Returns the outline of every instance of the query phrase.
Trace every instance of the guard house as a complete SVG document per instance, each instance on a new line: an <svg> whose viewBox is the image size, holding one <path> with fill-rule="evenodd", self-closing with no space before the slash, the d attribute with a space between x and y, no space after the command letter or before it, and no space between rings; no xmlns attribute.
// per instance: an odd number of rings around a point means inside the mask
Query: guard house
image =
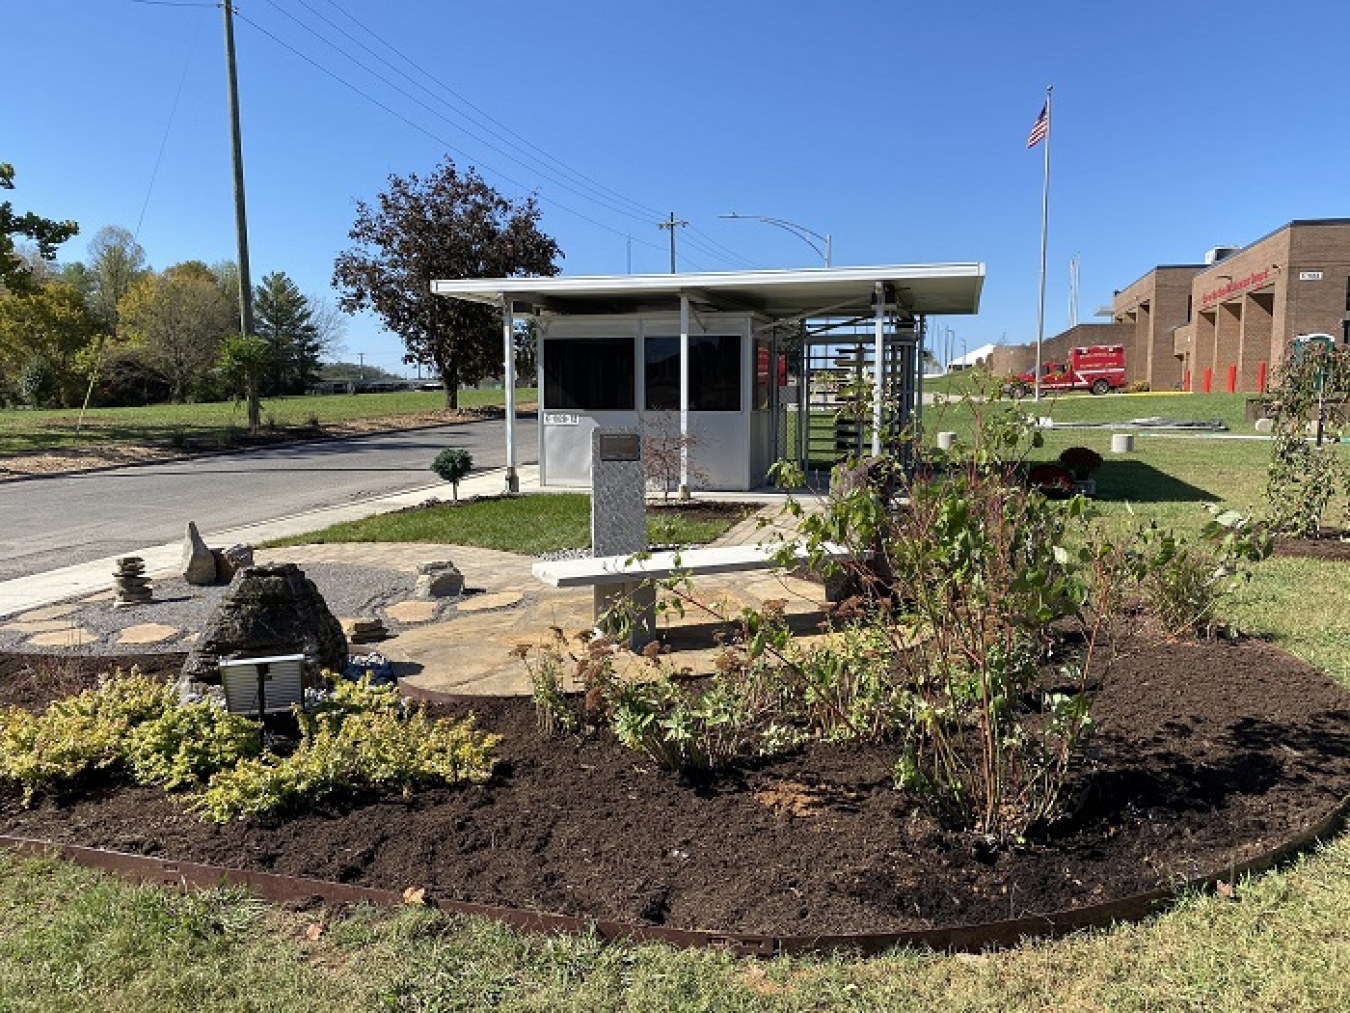
<svg viewBox="0 0 1350 1013"><path fill-rule="evenodd" d="M985 265L962 263L693 274L434 280L432 293L502 308L507 400L507 490L517 490L514 339L515 322L528 317L535 325L540 406L537 435L541 486L589 487L591 431L598 426L636 428L678 455L679 488L746 491L763 485L768 468L781 457L794 460L807 470L823 469L849 454L879 453L888 436L917 419L921 404L922 361L927 317L977 313Z"/></svg>

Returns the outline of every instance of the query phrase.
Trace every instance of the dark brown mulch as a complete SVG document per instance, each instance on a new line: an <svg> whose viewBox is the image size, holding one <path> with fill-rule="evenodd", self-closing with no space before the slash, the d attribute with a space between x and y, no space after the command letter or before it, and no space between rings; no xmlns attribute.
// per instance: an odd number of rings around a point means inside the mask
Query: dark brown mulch
<svg viewBox="0 0 1350 1013"><path fill-rule="evenodd" d="M483 726L503 732L500 773L486 786L344 801L305 815L216 826L200 822L156 790L104 785L78 800L51 801L25 811L11 795L0 806L2 833L389 888L425 887L429 896L673 926L782 934L894 931L1042 913L1129 894L1226 866L1271 848L1326 813L1350 792L1350 697L1320 673L1259 641L1165 644L1119 662L1105 682L1094 711L1101 726L1095 763L1075 788L1080 812L1051 842L991 852L965 836L937 830L892 783L893 749L825 745L700 788L683 785L606 737L549 740L538 735L529 701L482 698L473 706ZM28 658L0 655L0 702L39 702ZM77 681L67 666L63 692Z"/></svg>
<svg viewBox="0 0 1350 1013"><path fill-rule="evenodd" d="M1282 537L1275 539L1273 546L1273 555L1278 556L1304 558L1327 561L1343 561L1350 560L1350 531L1328 528L1320 530L1318 538L1292 538Z"/></svg>

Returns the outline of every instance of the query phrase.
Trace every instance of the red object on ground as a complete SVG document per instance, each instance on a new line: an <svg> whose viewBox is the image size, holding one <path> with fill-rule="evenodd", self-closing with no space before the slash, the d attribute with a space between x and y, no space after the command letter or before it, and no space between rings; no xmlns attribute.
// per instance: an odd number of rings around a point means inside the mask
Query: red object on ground
<svg viewBox="0 0 1350 1013"><path fill-rule="evenodd" d="M1203 372L1202 383L1202 391L1207 394L1211 392L1212 386L1212 367L1206 367Z"/></svg>
<svg viewBox="0 0 1350 1013"><path fill-rule="evenodd" d="M1267 373L1267 363L1263 361L1258 364L1257 377L1257 386L1258 392L1264 393L1266 389Z"/></svg>
<svg viewBox="0 0 1350 1013"><path fill-rule="evenodd" d="M1235 364L1228 367L1227 384L1227 393L1233 393L1236 391L1237 375L1237 368Z"/></svg>

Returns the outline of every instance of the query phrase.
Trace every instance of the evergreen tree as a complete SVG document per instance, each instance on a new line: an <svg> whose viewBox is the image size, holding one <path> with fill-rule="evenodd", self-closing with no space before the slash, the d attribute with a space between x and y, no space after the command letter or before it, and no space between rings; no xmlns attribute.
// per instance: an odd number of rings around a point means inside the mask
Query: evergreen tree
<svg viewBox="0 0 1350 1013"><path fill-rule="evenodd" d="M266 344L268 351L268 367L260 392L266 396L303 393L307 387L317 379L322 349L322 342L310 302L284 272L272 272L264 277L254 291L254 331Z"/></svg>

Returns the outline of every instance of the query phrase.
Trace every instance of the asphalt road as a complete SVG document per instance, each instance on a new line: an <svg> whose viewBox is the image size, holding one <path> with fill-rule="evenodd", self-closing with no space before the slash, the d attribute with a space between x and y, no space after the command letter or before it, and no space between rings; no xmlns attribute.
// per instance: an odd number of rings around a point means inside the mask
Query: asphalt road
<svg viewBox="0 0 1350 1013"><path fill-rule="evenodd" d="M423 487L444 499L448 489L428 467L439 451L452 445L471 451L476 472L505 466L505 422L499 419L338 440L294 444L159 464L0 483L0 580L7 580L182 539L187 521L194 521L204 536L223 530ZM533 421L520 420L518 432L518 464L535 463L537 456Z"/></svg>

